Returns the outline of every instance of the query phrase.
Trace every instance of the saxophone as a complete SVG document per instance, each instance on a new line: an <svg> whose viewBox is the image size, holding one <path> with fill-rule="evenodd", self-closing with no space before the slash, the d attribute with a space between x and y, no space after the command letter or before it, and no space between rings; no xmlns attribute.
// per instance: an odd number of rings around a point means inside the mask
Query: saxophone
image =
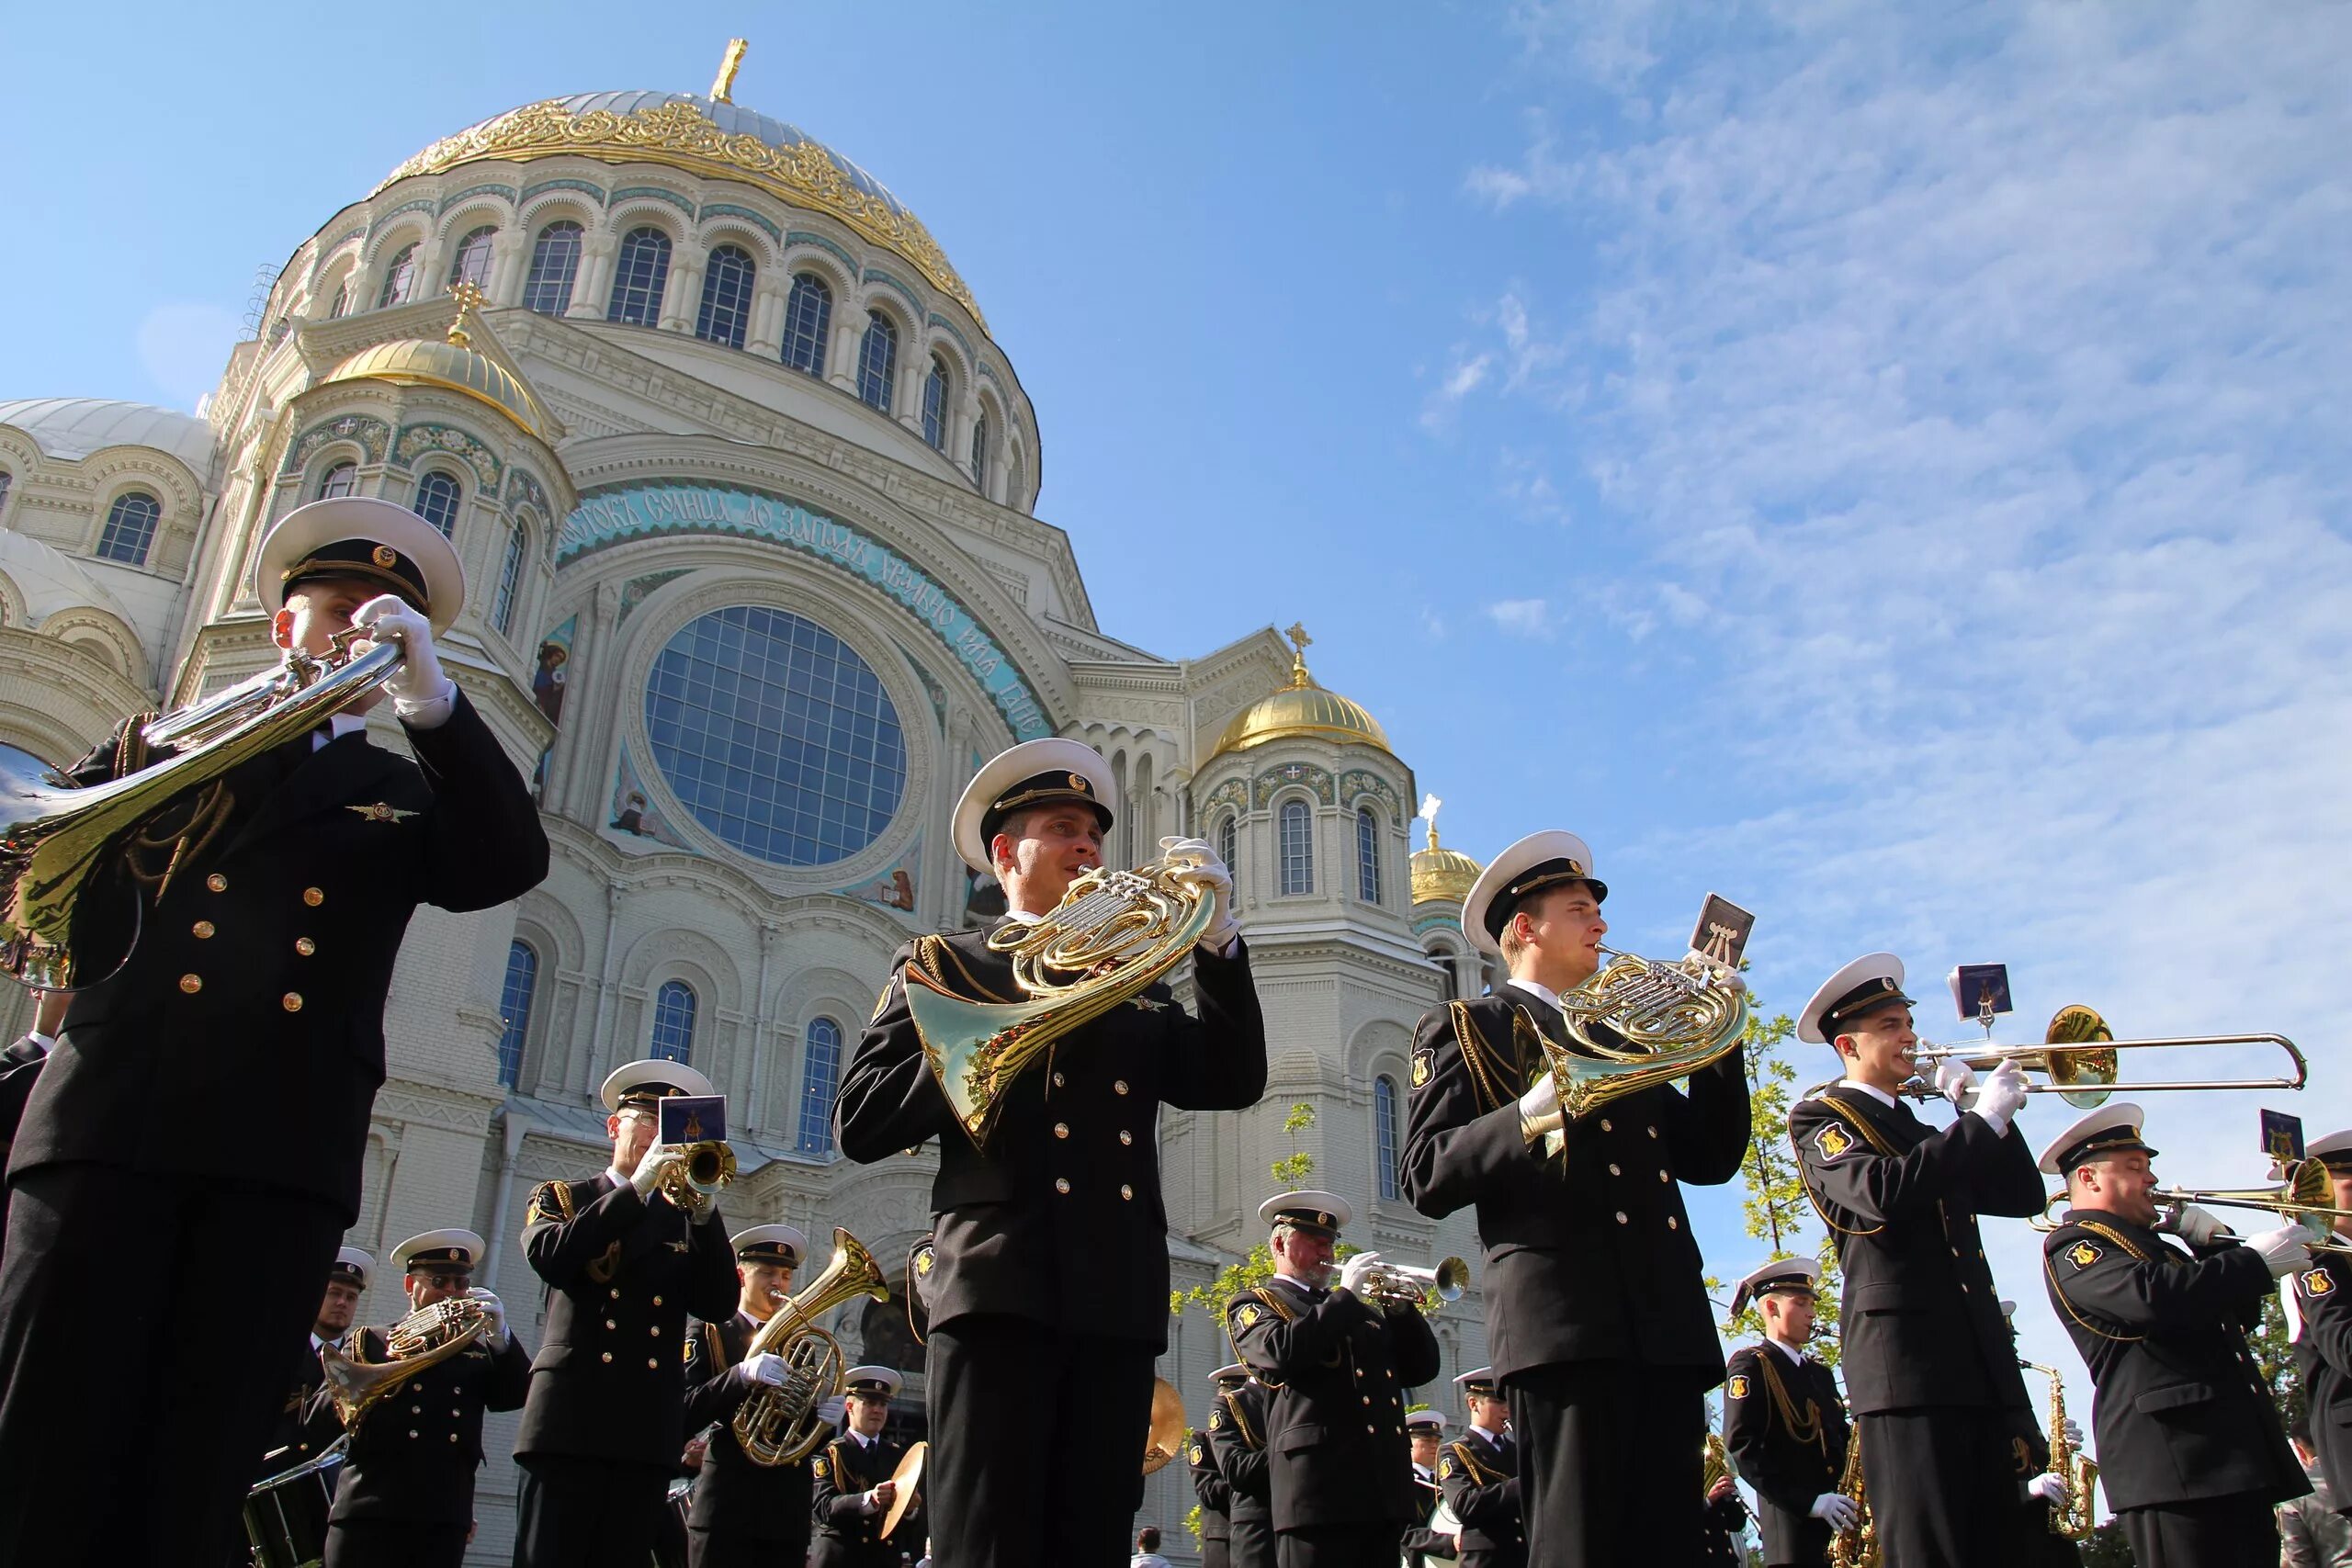
<svg viewBox="0 0 2352 1568"><path fill-rule="evenodd" d="M1831 1568L1879 1568L1882 1555L1865 1492L1860 1450L1862 1437L1858 1427L1849 1437L1844 1467L1836 1490L1854 1503L1860 1512L1855 1528L1834 1534L1828 1559Z"/></svg>
<svg viewBox="0 0 2352 1568"><path fill-rule="evenodd" d="M2050 1533L2072 1541L2086 1539L2095 1528L2098 1464L2088 1457L2075 1450L2065 1437L2066 1416L2063 1374L2055 1368L2021 1360L2020 1366L2047 1374L2051 1381L2049 1428L2049 1469L2066 1482L2065 1500L2051 1506Z"/></svg>

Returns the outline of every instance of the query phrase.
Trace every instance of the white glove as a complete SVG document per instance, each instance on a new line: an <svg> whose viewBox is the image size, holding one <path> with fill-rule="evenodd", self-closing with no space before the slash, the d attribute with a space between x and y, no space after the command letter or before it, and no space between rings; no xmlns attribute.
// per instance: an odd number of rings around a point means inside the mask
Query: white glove
<svg viewBox="0 0 2352 1568"><path fill-rule="evenodd" d="M1159 840L1162 857L1181 863L1172 871L1177 879L1200 885L1213 893L1214 908L1210 921L1198 941L1198 948L1220 955L1241 929L1231 909L1232 882L1230 872L1213 846L1204 840L1170 837Z"/></svg>
<svg viewBox="0 0 2352 1568"><path fill-rule="evenodd" d="M2308 1232L2300 1223L2250 1235L2245 1244L2262 1256L2274 1278L2308 1269L2312 1263Z"/></svg>
<svg viewBox="0 0 2352 1568"><path fill-rule="evenodd" d="M2078 1424L2072 1416L2067 1416L2061 1425L2065 1442L2071 1449L2079 1451L2083 1443L2083 1433Z"/></svg>
<svg viewBox="0 0 2352 1568"><path fill-rule="evenodd" d="M402 712L450 698L456 689L438 663L428 620L394 594L381 594L360 605L353 614L353 624L364 629L370 643L397 642L401 648L402 660L382 687Z"/></svg>
<svg viewBox="0 0 2352 1568"><path fill-rule="evenodd" d="M1702 964L1712 974L1715 983L1734 994L1745 994L1747 989L1747 981L1735 970L1713 959L1697 948L1691 948L1686 952L1683 962Z"/></svg>
<svg viewBox="0 0 2352 1568"><path fill-rule="evenodd" d="M1519 1099L1518 1107L1523 1131L1532 1135L1546 1134L1562 1130L1565 1120L1559 1099L1557 1080L1548 1069L1539 1076L1534 1085Z"/></svg>
<svg viewBox="0 0 2352 1568"><path fill-rule="evenodd" d="M2000 1134L2006 1136L2013 1118L2027 1100L2028 1085L2024 1073L2014 1060L2005 1060L1978 1092L1972 1109Z"/></svg>
<svg viewBox="0 0 2352 1568"><path fill-rule="evenodd" d="M896 1483L888 1480L864 1494L861 1501L863 1511L869 1515L884 1511L896 1498Z"/></svg>
<svg viewBox="0 0 2352 1568"><path fill-rule="evenodd" d="M1859 1517L1859 1509L1852 1500L1836 1491L1816 1495L1809 1510L1810 1517L1829 1523L1833 1529L1841 1532L1854 1528Z"/></svg>
<svg viewBox="0 0 2352 1568"><path fill-rule="evenodd" d="M1379 1262L1380 1254L1366 1252L1353 1255L1345 1260L1340 1267L1339 1287L1352 1293L1361 1294L1360 1287L1366 1274Z"/></svg>
<svg viewBox="0 0 2352 1568"><path fill-rule="evenodd" d="M1960 1110L1966 1111L1973 1105L1975 1097L1973 1090L1975 1080L1974 1071L1957 1059L1947 1058L1938 1063L1934 1077L1934 1083L1938 1092L1950 1100Z"/></svg>
<svg viewBox="0 0 2352 1568"><path fill-rule="evenodd" d="M2069 1492L2066 1480L2053 1472L2047 1472L2037 1476L2028 1483L2026 1489L2030 1496L2047 1505L2057 1506L2064 1502Z"/></svg>
<svg viewBox="0 0 2352 1568"><path fill-rule="evenodd" d="M491 1318L491 1326L482 1337L484 1342L492 1349L504 1349L510 1337L506 1316L506 1310L499 1297L487 1290L477 1287L466 1292L467 1298L479 1303L486 1309Z"/></svg>
<svg viewBox="0 0 2352 1568"><path fill-rule="evenodd" d="M785 1381L786 1363L784 1358L773 1352L762 1352L747 1358L741 1365L745 1379L752 1383L769 1386L778 1386Z"/></svg>
<svg viewBox="0 0 2352 1568"><path fill-rule="evenodd" d="M2160 1232L2177 1235L2194 1247L2208 1247L2220 1236L2229 1234L2229 1226L2208 1211L2194 1204L2175 1205L2166 1210L2154 1228Z"/></svg>
<svg viewBox="0 0 2352 1568"><path fill-rule="evenodd" d="M663 1169L679 1162L684 1157L683 1151L657 1141L646 1148L630 1178L631 1183L640 1198L650 1201L655 1196Z"/></svg>

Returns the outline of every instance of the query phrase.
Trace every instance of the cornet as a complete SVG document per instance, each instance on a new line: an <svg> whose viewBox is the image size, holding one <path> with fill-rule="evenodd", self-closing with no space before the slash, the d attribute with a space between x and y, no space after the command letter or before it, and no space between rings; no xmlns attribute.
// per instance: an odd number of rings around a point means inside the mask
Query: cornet
<svg viewBox="0 0 2352 1568"><path fill-rule="evenodd" d="M1432 1269L1382 1263L1373 1265L1362 1278L1361 1294L1385 1303L1428 1307L1431 1294L1442 1303L1458 1301L1464 1294L1469 1280L1468 1264L1458 1257L1447 1257Z"/></svg>

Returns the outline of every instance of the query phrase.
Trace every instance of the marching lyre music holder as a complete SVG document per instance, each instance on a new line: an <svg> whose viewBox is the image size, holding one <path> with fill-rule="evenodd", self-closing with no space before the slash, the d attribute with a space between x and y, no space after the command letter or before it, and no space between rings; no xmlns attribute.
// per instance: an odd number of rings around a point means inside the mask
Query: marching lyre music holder
<svg viewBox="0 0 2352 1568"><path fill-rule="evenodd" d="M2014 1011L2006 964L1982 964L1957 965L1947 977L1958 1014L1963 1021L1973 1021L1979 1024L1987 1042L1991 1040L1996 1016Z"/></svg>

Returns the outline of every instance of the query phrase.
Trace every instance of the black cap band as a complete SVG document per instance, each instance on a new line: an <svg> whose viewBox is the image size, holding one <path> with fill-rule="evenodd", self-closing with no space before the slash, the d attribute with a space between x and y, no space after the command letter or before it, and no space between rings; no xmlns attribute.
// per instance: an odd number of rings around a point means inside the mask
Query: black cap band
<svg viewBox="0 0 2352 1568"><path fill-rule="evenodd" d="M1864 1011L1887 1002L1899 1002L1911 1006L1913 999L1904 994L1900 985L1891 976L1874 976L1850 990L1824 1010L1821 1016L1821 1028L1824 1034L1834 1037L1837 1032L1836 1026Z"/></svg>
<svg viewBox="0 0 2352 1568"><path fill-rule="evenodd" d="M421 1250L410 1257L405 1266L405 1272L418 1274L425 1271L470 1273L474 1260L465 1248L453 1247Z"/></svg>
<svg viewBox="0 0 2352 1568"><path fill-rule="evenodd" d="M1079 803L1091 807L1102 827L1107 830L1113 824L1113 812L1096 796L1092 784L1079 773L1052 769L1017 781L990 804L980 818L979 834L983 846L989 844L1006 818L1020 810L1050 804Z"/></svg>
<svg viewBox="0 0 2352 1568"><path fill-rule="evenodd" d="M2107 1154L2137 1151L2154 1156L2159 1152L2145 1144L2138 1129L2128 1126L2111 1126L2098 1131L2071 1145L2058 1156L2056 1163L2061 1174L2069 1174L2077 1167Z"/></svg>
<svg viewBox="0 0 2352 1568"><path fill-rule="evenodd" d="M420 614L430 617L431 606L423 571L414 560L389 546L365 538L349 538L323 545L282 573L283 591L288 596L301 584L310 581L356 579L376 583L399 595Z"/></svg>
<svg viewBox="0 0 2352 1568"><path fill-rule="evenodd" d="M1607 886L1589 875L1589 868L1571 857L1555 857L1537 863L1516 877L1489 902L1484 919L1488 934L1498 941L1504 929L1528 897L1550 887L1576 881L1585 882L1591 889L1596 902L1606 900Z"/></svg>

